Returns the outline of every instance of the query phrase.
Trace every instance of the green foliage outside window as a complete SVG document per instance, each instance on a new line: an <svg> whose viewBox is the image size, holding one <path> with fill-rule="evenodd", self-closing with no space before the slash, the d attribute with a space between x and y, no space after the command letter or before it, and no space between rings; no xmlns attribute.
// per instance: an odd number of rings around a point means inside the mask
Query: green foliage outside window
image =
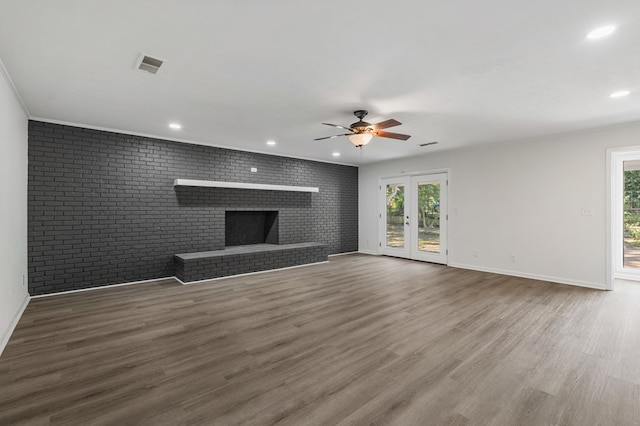
<svg viewBox="0 0 640 426"><path fill-rule="evenodd" d="M625 237L631 245L640 245L640 170L624 171L624 231Z"/></svg>
<svg viewBox="0 0 640 426"><path fill-rule="evenodd" d="M437 227L439 225L440 207L440 184L422 184L418 186L418 214L420 223L423 228ZM405 197L404 186L400 185L388 185L386 189L387 211L387 219L389 223L400 224L403 222Z"/></svg>

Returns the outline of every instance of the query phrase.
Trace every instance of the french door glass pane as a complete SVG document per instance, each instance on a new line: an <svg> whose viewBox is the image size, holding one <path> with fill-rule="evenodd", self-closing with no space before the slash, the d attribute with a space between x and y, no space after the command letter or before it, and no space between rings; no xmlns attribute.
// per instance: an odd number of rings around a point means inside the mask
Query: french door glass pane
<svg viewBox="0 0 640 426"><path fill-rule="evenodd" d="M431 253L440 253L440 183L420 183L418 186L417 214L415 218L419 221L418 226L418 250Z"/></svg>
<svg viewBox="0 0 640 426"><path fill-rule="evenodd" d="M386 191L386 246L394 248L403 248L405 244L404 223L404 213L405 187L401 184L386 184Z"/></svg>
<svg viewBox="0 0 640 426"><path fill-rule="evenodd" d="M623 266L626 268L640 268L640 161L624 161L624 169L623 220L623 228L624 232L623 239Z"/></svg>

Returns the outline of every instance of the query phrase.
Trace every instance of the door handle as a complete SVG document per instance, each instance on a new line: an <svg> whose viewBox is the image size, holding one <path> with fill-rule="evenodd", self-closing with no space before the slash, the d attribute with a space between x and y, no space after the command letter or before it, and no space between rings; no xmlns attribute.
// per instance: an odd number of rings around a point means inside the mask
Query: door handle
<svg viewBox="0 0 640 426"><path fill-rule="evenodd" d="M410 223L409 222L405 222L406 225L410 225Z"/></svg>

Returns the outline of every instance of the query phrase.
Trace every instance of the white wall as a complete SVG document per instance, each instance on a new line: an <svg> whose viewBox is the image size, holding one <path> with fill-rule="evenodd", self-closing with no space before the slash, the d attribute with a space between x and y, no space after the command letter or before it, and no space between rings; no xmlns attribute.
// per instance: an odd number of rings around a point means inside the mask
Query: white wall
<svg viewBox="0 0 640 426"><path fill-rule="evenodd" d="M606 288L607 259L606 236L607 195L606 148L640 145L640 122L628 125L506 144L495 144L430 154L409 159L376 163L359 167L359 191L359 246L361 251L372 253L378 250L378 210L376 192L380 178L433 169L449 169L449 265L599 288ZM581 216L581 208L592 208L593 216ZM511 255L516 255L516 263L510 261ZM472 256L475 249L479 257Z"/></svg>
<svg viewBox="0 0 640 426"><path fill-rule="evenodd" d="M1 61L0 62L0 144L1 148L0 159L0 269L0 355L4 348L29 299L26 282L27 276L27 141L28 119Z"/></svg>

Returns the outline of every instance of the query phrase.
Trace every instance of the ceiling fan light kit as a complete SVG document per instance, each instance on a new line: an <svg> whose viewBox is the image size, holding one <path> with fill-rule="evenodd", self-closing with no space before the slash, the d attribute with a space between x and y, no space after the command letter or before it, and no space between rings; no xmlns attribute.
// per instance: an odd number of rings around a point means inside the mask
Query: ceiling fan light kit
<svg viewBox="0 0 640 426"><path fill-rule="evenodd" d="M357 110L353 113L359 120L348 127L327 123L322 124L346 130L350 132L345 134L329 136L315 139L313 140L320 140L334 138L342 136L348 136L350 141L357 147L361 148L369 143L374 136L384 137L393 139L408 140L411 136L402 134L380 131L383 129L403 124L398 121L393 119L386 120L379 123L373 124L363 121L364 117L369 113L365 110Z"/></svg>
<svg viewBox="0 0 640 426"><path fill-rule="evenodd" d="M369 143L373 137L374 136L370 133L361 133L357 134L351 135L350 134L349 139L356 147L361 148Z"/></svg>

